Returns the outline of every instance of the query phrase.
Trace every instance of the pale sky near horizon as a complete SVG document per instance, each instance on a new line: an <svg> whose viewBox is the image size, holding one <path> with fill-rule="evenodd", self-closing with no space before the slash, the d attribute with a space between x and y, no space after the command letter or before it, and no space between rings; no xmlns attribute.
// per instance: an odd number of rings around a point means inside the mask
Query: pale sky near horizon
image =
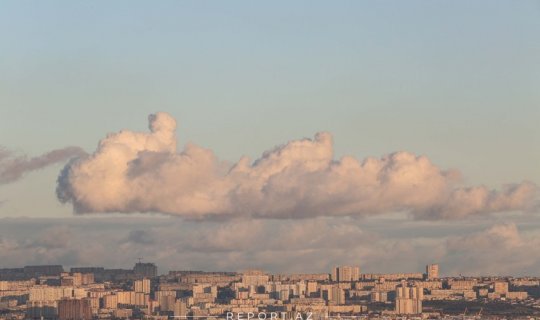
<svg viewBox="0 0 540 320"><path fill-rule="evenodd" d="M222 160L237 161L243 154L254 158L277 145L327 130L333 134L336 156L352 155L360 159L403 150L427 156L439 167L459 169L467 183L497 188L502 184L528 180L540 185L540 1L317 1L275 2L234 1L220 2L190 1L0 1L0 146L32 157L64 146L79 146L92 153L105 134L122 130L147 131L147 115L163 110L176 118L179 149L188 141L213 150ZM62 164L28 174L12 184L0 185L0 217L72 217L71 207L59 204L55 196L56 179Z"/></svg>

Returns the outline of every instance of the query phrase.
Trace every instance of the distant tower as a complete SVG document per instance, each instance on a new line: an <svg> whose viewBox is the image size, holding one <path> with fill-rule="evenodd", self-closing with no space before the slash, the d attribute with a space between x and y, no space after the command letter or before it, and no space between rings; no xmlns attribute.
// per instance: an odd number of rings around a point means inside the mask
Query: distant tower
<svg viewBox="0 0 540 320"><path fill-rule="evenodd" d="M437 264L430 264L426 266L426 278L429 280L435 279L439 278L439 265Z"/></svg>
<svg viewBox="0 0 540 320"><path fill-rule="evenodd" d="M147 263L140 262L136 263L133 269L134 273L137 275L147 278L153 278L157 276L157 268L155 264L153 263Z"/></svg>
<svg viewBox="0 0 540 320"><path fill-rule="evenodd" d="M331 279L335 282L345 282L358 281L360 278L360 268L357 266L340 266L338 267L333 267Z"/></svg>

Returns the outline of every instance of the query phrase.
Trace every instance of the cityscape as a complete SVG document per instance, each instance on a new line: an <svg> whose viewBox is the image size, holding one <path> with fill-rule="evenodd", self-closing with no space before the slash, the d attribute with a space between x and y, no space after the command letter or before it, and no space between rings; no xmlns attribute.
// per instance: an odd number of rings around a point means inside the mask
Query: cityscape
<svg viewBox="0 0 540 320"><path fill-rule="evenodd" d="M377 0L215 1L193 0L0 0L0 320L361 320L365 319L540 320L540 0Z"/></svg>
<svg viewBox="0 0 540 320"><path fill-rule="evenodd" d="M146 319L161 320L181 318L188 319L264 320L268 319L291 320L352 319L530 319L540 316L540 278L524 277L443 277L438 264L428 264L424 272L379 274L362 273L359 266L337 266L328 273L302 274L271 274L258 269L238 272L171 271L159 275L155 263L138 262L132 269L106 269L102 267L74 267L67 271L60 265L27 266L20 268L0 269L0 319L55 319L62 320L107 319Z"/></svg>

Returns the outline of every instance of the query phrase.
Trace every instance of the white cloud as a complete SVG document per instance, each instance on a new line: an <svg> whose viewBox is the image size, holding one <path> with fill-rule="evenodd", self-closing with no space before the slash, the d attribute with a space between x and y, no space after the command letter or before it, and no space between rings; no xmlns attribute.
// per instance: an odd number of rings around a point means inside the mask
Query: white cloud
<svg viewBox="0 0 540 320"><path fill-rule="evenodd" d="M69 163L59 175L57 193L62 202L71 203L76 213L107 212L156 212L196 219L216 218L221 219L237 216L255 218L310 218L320 216L362 216L399 211L406 212L419 219L454 219L496 212L532 210L537 204L538 187L532 183L526 182L504 186L499 190L491 190L484 186L461 187L458 171L438 169L427 157L404 152L397 152L378 158L356 159L352 157L334 158L331 134L325 132L317 133L314 138L291 141L268 151L253 162L244 157L232 166L220 161L212 151L191 144L176 153L175 120L165 112L149 116L150 133L125 131L106 136L93 154Z"/></svg>

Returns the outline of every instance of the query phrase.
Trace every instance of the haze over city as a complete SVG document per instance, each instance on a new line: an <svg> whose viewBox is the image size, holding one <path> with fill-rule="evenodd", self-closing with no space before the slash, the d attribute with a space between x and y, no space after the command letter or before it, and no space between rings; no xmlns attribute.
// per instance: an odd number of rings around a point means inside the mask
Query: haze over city
<svg viewBox="0 0 540 320"><path fill-rule="evenodd" d="M540 6L537 1L345 2L336 5L317 1L275 4L238 1L233 3L115 1L104 6L91 2L52 2L12 1L1 4L0 19L0 147L0 268L47 264L131 268L138 258L157 263L160 273L174 270L238 271L254 267L272 272L323 273L338 265L360 265L365 272L419 272L429 263L439 263L441 275L540 275L540 256L534 254L540 244L539 194L540 176L540 91L540 41Z"/></svg>

